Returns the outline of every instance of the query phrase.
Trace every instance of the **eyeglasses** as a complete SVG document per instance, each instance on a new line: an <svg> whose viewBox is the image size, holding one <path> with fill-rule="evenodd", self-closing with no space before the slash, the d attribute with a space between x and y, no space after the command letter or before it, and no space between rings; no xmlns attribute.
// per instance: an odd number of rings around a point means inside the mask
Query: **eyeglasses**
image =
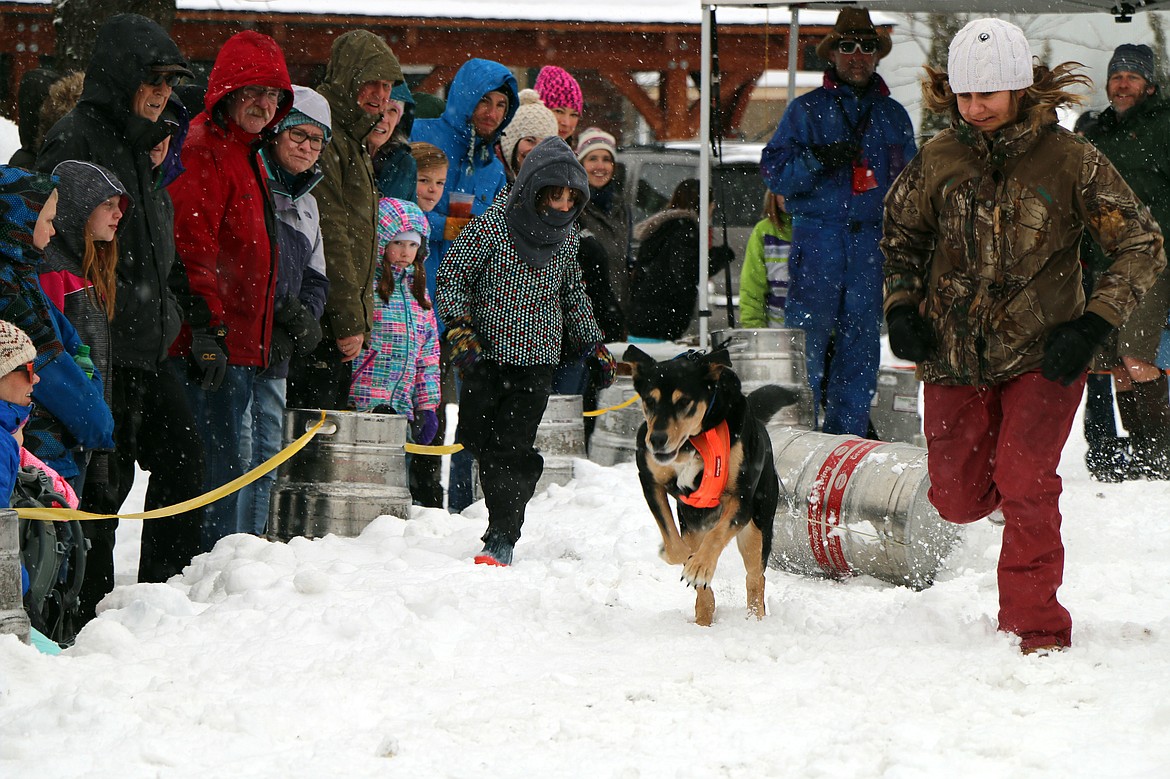
<svg viewBox="0 0 1170 779"><path fill-rule="evenodd" d="M289 138L296 146L308 141L312 150L321 150L326 143L326 138L322 135L312 135L296 127L287 128L287 133Z"/></svg>
<svg viewBox="0 0 1170 779"><path fill-rule="evenodd" d="M237 90L243 97L248 100L258 101L262 98L266 98L275 102L279 102L283 94L283 90L258 86L247 86Z"/></svg>
<svg viewBox="0 0 1170 779"><path fill-rule="evenodd" d="M161 86L164 82L168 86L172 88L182 83L184 77L181 73L169 72L167 73L153 73L146 83L152 86Z"/></svg>
<svg viewBox="0 0 1170 779"><path fill-rule="evenodd" d="M35 373L35 362L29 362L18 366L9 373L16 373L22 371L27 371L28 379L30 383L34 381Z"/></svg>
<svg viewBox="0 0 1170 779"><path fill-rule="evenodd" d="M841 40L836 45L836 49L842 53L847 54L852 54L859 49L862 53L869 54L875 53L878 48L878 42L874 40L863 40L859 41L853 40Z"/></svg>

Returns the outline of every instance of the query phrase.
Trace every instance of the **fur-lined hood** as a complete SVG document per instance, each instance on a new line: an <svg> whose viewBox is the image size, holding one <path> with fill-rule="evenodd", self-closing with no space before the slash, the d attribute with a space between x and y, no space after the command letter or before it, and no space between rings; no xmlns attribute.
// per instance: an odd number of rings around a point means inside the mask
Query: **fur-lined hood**
<svg viewBox="0 0 1170 779"><path fill-rule="evenodd" d="M645 240L664 224L669 221L677 219L690 219L698 222L698 213L692 210L675 208L658 212L635 226L633 232L634 239L640 242Z"/></svg>

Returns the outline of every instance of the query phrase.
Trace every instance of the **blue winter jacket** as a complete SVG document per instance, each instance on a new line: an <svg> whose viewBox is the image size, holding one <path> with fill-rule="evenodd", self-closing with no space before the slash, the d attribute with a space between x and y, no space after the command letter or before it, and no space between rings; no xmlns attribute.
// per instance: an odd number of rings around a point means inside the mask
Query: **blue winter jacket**
<svg viewBox="0 0 1170 779"><path fill-rule="evenodd" d="M40 382L34 387L33 396L37 408L26 430L26 448L67 478L77 475L77 468L69 449L77 445L90 449L113 449L113 418L104 398L101 378L96 372L92 379L87 377L72 359L81 341L72 325L45 297L37 275L42 255L31 246L31 235L40 209L31 210L20 194L21 180L35 175L16 169L4 168L0 197L4 212L0 219L0 233L6 240L0 240L0 317L18 326L30 337L37 352L35 363Z"/></svg>
<svg viewBox="0 0 1170 779"><path fill-rule="evenodd" d="M835 79L834 71L826 70L822 87L795 99L785 112L775 133L762 154L761 173L769 189L785 197L785 208L797 222L844 227L850 222L881 224L884 197L892 183L916 152L911 121L905 109L889 96L889 90L882 78L875 74L869 88L860 96L851 88ZM847 164L827 173L810 149L815 146L859 138L862 142L864 158L875 174L877 187L857 195L852 194L852 166Z"/></svg>
<svg viewBox="0 0 1170 779"><path fill-rule="evenodd" d="M0 401L0 502L4 508L10 507L12 493L15 487L18 473L20 469L20 447L13 435L28 416L28 407L20 407L8 401Z"/></svg>
<svg viewBox="0 0 1170 779"><path fill-rule="evenodd" d="M431 227L428 256L425 264L428 294L434 299L437 269L451 242L443 240L450 192L472 193L475 197L471 211L473 216L483 213L492 203L506 183L505 168L494 152L496 140L512 119L518 107L518 84L508 69L496 62L482 59L470 59L456 73L450 88L444 113L438 118L416 120L411 132L411 141L431 143L444 151L448 158L448 175L443 195L427 217ZM500 91L508 96L509 106L503 122L490 139L477 136L470 121L479 100L489 91Z"/></svg>

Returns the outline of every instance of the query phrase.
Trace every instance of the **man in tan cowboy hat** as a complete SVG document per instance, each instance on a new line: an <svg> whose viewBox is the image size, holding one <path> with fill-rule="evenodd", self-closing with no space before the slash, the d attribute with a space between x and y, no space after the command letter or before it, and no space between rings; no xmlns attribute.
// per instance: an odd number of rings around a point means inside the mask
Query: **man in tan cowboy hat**
<svg viewBox="0 0 1170 779"><path fill-rule="evenodd" d="M904 108L890 97L886 84L875 72L878 61L892 49L888 32L875 28L867 10L853 8L842 10L833 29L816 48L818 56L827 61L823 86L794 100L762 155L761 172L771 192L782 195L793 220L792 250L788 265L790 281L785 317L790 326L805 330L808 374L823 432L865 436L869 428L869 407L876 386L882 294L882 258L877 244L881 238L882 202L889 187L916 151L910 118ZM825 360L832 340L832 365Z"/></svg>

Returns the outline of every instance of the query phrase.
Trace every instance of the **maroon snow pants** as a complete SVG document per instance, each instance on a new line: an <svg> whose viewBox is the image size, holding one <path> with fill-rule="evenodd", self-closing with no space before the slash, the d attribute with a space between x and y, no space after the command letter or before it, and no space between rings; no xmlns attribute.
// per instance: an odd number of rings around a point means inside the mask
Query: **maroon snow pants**
<svg viewBox="0 0 1170 779"><path fill-rule="evenodd" d="M928 497L944 519L957 523L971 523L1000 508L1005 518L998 568L999 628L1020 636L1022 649L1048 645L1071 645L1071 616L1056 598L1062 580L1064 559L1059 505L1062 483L1056 470L1086 383L1083 377L1067 388L1043 378L1039 372L1030 372L998 385L978 387L924 384L924 423L931 485Z"/></svg>

